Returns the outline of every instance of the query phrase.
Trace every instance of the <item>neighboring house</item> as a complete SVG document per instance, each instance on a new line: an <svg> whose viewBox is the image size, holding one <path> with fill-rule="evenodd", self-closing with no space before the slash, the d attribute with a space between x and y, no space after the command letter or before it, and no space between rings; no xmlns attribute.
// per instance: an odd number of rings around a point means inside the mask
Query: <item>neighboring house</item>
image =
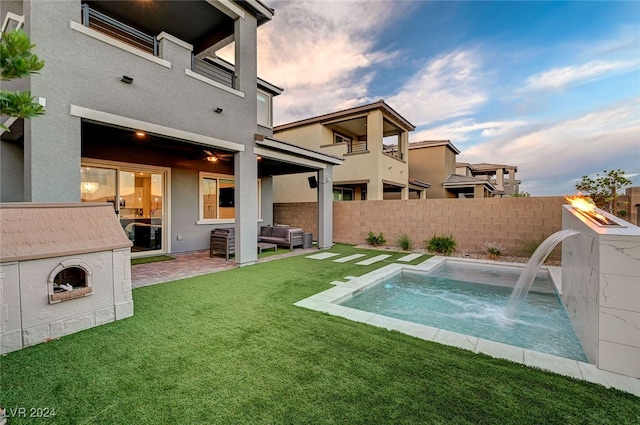
<svg viewBox="0 0 640 425"><path fill-rule="evenodd" d="M342 163L342 159L283 143L272 138L271 100L283 90L257 78L257 28L272 19L273 11L258 0L142 1L55 1L27 0L0 2L0 18L19 16L45 66L39 75L2 84L6 89L30 89L46 107L46 115L30 120L5 121L12 131L3 133L0 149L0 202L110 202L133 244L132 256L207 249L212 228L236 226L236 261L242 265L255 263L257 256L257 225L273 223L273 175L313 171L323 179L332 179L332 166ZM331 247L331 189L320 187L318 246ZM215 58L215 51L234 42L235 66Z"/></svg>
<svg viewBox="0 0 640 425"><path fill-rule="evenodd" d="M492 196L510 196L515 194L519 194L519 186L521 181L516 178L517 166L509 165L482 163L474 164L459 162L456 165L456 173L489 181L495 188L495 192Z"/></svg>
<svg viewBox="0 0 640 425"><path fill-rule="evenodd" d="M334 201L363 200L408 199L410 192L416 197L424 197L428 185L416 180L410 181L407 161L408 147L408 135L415 127L382 100L370 104L277 126L274 129L274 135L279 139L306 148L316 150L345 159L340 167L334 168L332 181L310 174L274 178L274 202L299 202L316 200L315 186L330 186L333 190Z"/></svg>
<svg viewBox="0 0 640 425"><path fill-rule="evenodd" d="M428 183L432 186L427 191L427 198L484 197L490 197L496 188L487 180L467 175L464 171L460 173L456 168L456 156L461 152L448 140L436 140L410 143L409 148L409 177Z"/></svg>

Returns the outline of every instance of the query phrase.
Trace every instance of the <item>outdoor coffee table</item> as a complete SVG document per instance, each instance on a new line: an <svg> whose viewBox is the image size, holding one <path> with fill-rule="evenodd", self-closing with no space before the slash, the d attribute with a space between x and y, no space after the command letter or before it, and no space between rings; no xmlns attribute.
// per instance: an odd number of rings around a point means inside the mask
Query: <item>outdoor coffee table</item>
<svg viewBox="0 0 640 425"><path fill-rule="evenodd" d="M274 249L274 251L277 251L277 244L261 242L260 242L257 244L258 248L258 253L261 254L264 250L269 249Z"/></svg>

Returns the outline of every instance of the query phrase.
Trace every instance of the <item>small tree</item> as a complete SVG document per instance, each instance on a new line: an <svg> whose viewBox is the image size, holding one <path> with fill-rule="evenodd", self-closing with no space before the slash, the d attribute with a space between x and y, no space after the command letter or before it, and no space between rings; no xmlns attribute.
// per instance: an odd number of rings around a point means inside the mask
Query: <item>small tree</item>
<svg viewBox="0 0 640 425"><path fill-rule="evenodd" d="M624 170L619 170L604 171L604 176L597 173L595 179L588 176L583 176L581 181L575 184L576 189L591 197L596 206L616 216L619 214L618 207L618 191L632 184L632 181L626 178Z"/></svg>
<svg viewBox="0 0 640 425"><path fill-rule="evenodd" d="M520 193L516 193L510 196L514 197L530 197L530 193L528 192L518 192Z"/></svg>
<svg viewBox="0 0 640 425"><path fill-rule="evenodd" d="M7 81L35 74L44 67L44 62L30 51L34 46L25 32L21 30L13 30L0 35L0 57L1 81ZM32 118L45 113L43 106L33 101L30 91L13 91L0 89L0 115L19 118ZM10 130L0 123L0 130Z"/></svg>

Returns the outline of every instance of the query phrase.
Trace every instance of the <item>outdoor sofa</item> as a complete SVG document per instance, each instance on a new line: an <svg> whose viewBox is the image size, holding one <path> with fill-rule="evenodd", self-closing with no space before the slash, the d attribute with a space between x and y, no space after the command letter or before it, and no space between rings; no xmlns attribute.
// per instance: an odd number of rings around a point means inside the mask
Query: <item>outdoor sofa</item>
<svg viewBox="0 0 640 425"><path fill-rule="evenodd" d="M261 226L258 238L258 242L271 243L276 244L279 246L285 246L292 250L296 247L300 246L300 247L304 246L304 230L301 228L297 228L281 225L277 225L275 226Z"/></svg>

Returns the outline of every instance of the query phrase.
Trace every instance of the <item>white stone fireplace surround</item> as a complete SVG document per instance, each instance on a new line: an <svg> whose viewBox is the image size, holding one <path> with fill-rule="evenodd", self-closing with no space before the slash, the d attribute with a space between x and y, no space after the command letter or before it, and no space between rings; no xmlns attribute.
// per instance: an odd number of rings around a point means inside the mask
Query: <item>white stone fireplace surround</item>
<svg viewBox="0 0 640 425"><path fill-rule="evenodd" d="M618 224L615 226L600 226L578 213L568 204L563 209L563 229L572 229L578 231L579 235L569 237L562 242L562 299L589 361L600 369L640 379L640 228L600 210L596 211Z"/></svg>

